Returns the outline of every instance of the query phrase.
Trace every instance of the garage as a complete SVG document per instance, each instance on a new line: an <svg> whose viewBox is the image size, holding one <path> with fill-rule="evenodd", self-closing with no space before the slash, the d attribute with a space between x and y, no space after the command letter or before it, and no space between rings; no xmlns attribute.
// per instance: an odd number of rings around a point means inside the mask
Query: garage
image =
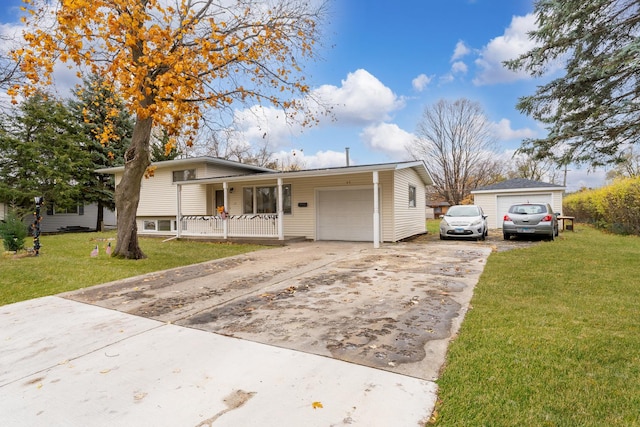
<svg viewBox="0 0 640 427"><path fill-rule="evenodd" d="M373 216L374 200L373 187L367 188L347 189L317 190L317 240L362 241L373 241Z"/></svg>
<svg viewBox="0 0 640 427"><path fill-rule="evenodd" d="M560 185L538 181L518 178L507 180L471 191L471 193L474 197L474 203L480 206L488 216L489 228L502 228L502 218L508 210L509 206L516 203L549 203L555 212L562 213L562 200L565 187Z"/></svg>

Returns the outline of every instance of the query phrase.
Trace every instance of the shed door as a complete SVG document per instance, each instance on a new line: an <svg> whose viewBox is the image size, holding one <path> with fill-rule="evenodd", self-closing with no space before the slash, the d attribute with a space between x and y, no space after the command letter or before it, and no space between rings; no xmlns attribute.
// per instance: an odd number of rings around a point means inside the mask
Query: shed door
<svg viewBox="0 0 640 427"><path fill-rule="evenodd" d="M542 193L531 194L523 193L519 195L507 195L497 196L497 209L496 228L502 228L502 223L504 215L508 212L509 207L513 204L520 203L548 203L552 206L552 197L551 193Z"/></svg>
<svg viewBox="0 0 640 427"><path fill-rule="evenodd" d="M374 208L373 189L328 190L318 190L317 211L317 240L364 241L373 241L373 212Z"/></svg>

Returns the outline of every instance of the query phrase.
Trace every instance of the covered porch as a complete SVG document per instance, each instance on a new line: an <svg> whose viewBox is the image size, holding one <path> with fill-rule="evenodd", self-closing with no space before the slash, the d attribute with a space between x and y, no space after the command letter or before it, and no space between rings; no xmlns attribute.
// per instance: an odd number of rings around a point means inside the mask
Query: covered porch
<svg viewBox="0 0 640 427"><path fill-rule="evenodd" d="M294 239L306 239L309 233L301 233L299 224L304 221L308 224L314 224L317 218L316 209L317 191L305 184L305 196L296 178L306 179L310 176L322 176L325 171L288 172L247 176L218 177L176 182L177 192L176 238L205 238L212 240L230 241L235 239L264 241L277 239L282 242ZM373 234L373 246L378 248L381 242L380 191L379 174L377 170L369 171L363 177L368 175L369 188L372 199L369 221L373 220L369 229ZM207 204L215 204L215 209L209 209L208 215L185 214L185 186L209 186ZM246 208L244 192L251 189L252 184L256 194L254 212ZM271 188L271 203L270 209L264 209L263 203L266 193L259 191ZM296 183L298 191L295 205L291 196L292 182ZM288 234L285 230L285 214L288 222ZM287 179L286 185L282 179ZM303 197L304 202L299 200Z"/></svg>

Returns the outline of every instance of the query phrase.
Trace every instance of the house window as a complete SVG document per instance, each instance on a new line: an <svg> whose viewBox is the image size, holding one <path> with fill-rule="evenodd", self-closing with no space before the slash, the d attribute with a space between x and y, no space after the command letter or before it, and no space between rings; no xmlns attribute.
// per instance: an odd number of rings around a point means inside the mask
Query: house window
<svg viewBox="0 0 640 427"><path fill-rule="evenodd" d="M417 198L416 187L412 185L409 185L408 197L409 201L409 207L416 207L417 205Z"/></svg>
<svg viewBox="0 0 640 427"><path fill-rule="evenodd" d="M84 205L80 205L72 203L68 204L62 204L50 203L47 207L47 215L84 215Z"/></svg>
<svg viewBox="0 0 640 427"><path fill-rule="evenodd" d="M171 220L158 220L157 223L158 231L171 231Z"/></svg>
<svg viewBox="0 0 640 427"><path fill-rule="evenodd" d="M143 220L143 230L148 231L172 231L172 220L164 220L161 219L157 220ZM175 221L173 221L174 230L175 228Z"/></svg>
<svg viewBox="0 0 640 427"><path fill-rule="evenodd" d="M277 186L271 186L267 187L243 187L243 213L246 214L269 213L277 213ZM291 214L291 184L286 184L282 186L283 200L283 209L285 214Z"/></svg>
<svg viewBox="0 0 640 427"><path fill-rule="evenodd" d="M182 181L195 180L196 178L196 169L186 169L188 170L183 170L173 171L173 182Z"/></svg>

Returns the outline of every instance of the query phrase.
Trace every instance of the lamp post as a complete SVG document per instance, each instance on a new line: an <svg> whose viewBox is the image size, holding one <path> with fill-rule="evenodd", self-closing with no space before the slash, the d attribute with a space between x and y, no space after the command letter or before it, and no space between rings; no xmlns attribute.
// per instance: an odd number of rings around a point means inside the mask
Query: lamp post
<svg viewBox="0 0 640 427"><path fill-rule="evenodd" d="M34 199L36 207L34 213L34 221L31 226L33 233L33 241L34 243L33 248L35 256L39 256L40 242L39 238L40 234L40 223L42 219L40 213L41 207L44 201L44 197L40 196L36 196Z"/></svg>

